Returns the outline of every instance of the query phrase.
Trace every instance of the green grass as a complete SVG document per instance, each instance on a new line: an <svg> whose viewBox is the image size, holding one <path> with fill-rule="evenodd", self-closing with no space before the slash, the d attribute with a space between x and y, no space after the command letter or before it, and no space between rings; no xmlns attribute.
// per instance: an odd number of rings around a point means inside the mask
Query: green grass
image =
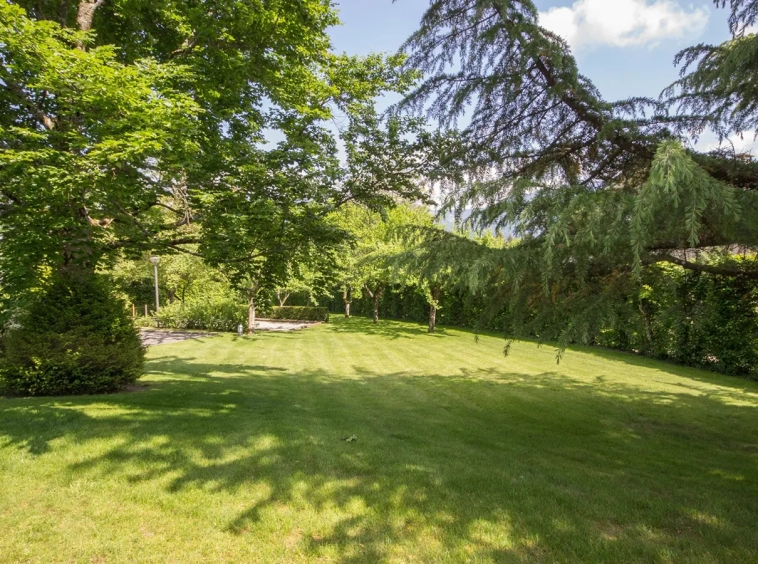
<svg viewBox="0 0 758 564"><path fill-rule="evenodd" d="M68 562L758 562L758 387L756 383L663 364L627 355L586 349L570 351L558 366L552 348L517 342L508 358L502 357L502 340L449 329L428 336L420 326L390 322L374 327L364 320L338 320L304 332L240 338L231 335L151 348L143 392L72 398L0 399L0 562ZM359 440L349 443L339 439L354 434Z"/></svg>

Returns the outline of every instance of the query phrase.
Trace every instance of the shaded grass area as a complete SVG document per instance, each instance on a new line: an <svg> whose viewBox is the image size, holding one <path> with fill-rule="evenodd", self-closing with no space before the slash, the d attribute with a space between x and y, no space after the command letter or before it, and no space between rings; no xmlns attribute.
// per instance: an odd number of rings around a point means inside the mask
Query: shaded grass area
<svg viewBox="0 0 758 564"><path fill-rule="evenodd" d="M362 319L340 320L302 332L238 338L233 335L150 348L146 392L95 397L0 400L0 561L187 562L756 562L758 556L758 384L612 352L573 350L556 366L553 350L519 342L504 359L501 340L449 329L431 336L420 326L386 321L376 327ZM357 442L339 440L354 434Z"/></svg>

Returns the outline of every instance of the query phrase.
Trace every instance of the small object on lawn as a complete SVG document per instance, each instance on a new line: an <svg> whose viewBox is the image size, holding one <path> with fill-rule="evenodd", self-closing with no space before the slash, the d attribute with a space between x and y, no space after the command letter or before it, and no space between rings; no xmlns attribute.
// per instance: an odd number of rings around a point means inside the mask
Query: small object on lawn
<svg viewBox="0 0 758 564"><path fill-rule="evenodd" d="M348 437L343 437L339 440L342 440L346 442L353 442L357 441L357 437L356 435L352 435Z"/></svg>
<svg viewBox="0 0 758 564"><path fill-rule="evenodd" d="M240 322L237 327L237 335L241 337L243 333L243 326Z"/></svg>

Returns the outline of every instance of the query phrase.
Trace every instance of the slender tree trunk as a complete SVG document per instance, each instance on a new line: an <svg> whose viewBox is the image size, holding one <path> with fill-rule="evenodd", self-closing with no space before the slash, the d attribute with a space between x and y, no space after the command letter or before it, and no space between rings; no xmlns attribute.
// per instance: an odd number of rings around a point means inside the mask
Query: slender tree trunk
<svg viewBox="0 0 758 564"><path fill-rule="evenodd" d="M430 306L429 320L428 333L434 333L436 326L437 306L440 297L441 291L438 287L431 290L431 298L432 298Z"/></svg>
<svg viewBox="0 0 758 564"><path fill-rule="evenodd" d="M651 353L654 349L654 343L651 323L650 316L647 310L640 301L639 308L642 315L644 321L646 334L646 335Z"/></svg>
<svg viewBox="0 0 758 564"><path fill-rule="evenodd" d="M256 307L255 296L251 295L249 299L247 333L252 336L255 332Z"/></svg>
<svg viewBox="0 0 758 564"><path fill-rule="evenodd" d="M276 290L276 295L279 307L284 307L287 300L290 295L290 293L286 293L282 295L279 290Z"/></svg>
<svg viewBox="0 0 758 564"><path fill-rule="evenodd" d="M348 318L350 317L350 306L352 302L352 296L350 286L343 293L343 298L345 306L345 317Z"/></svg>
<svg viewBox="0 0 758 564"><path fill-rule="evenodd" d="M260 289L260 283L257 281L251 281L250 285L247 289L249 299L248 310L248 322L247 333L252 336L255 332L256 308L256 299L258 292Z"/></svg>
<svg viewBox="0 0 758 564"><path fill-rule="evenodd" d="M383 287L381 284L377 284L376 288L372 291L368 285L369 284L364 284L364 287L369 296L373 299L374 308L373 315L373 322L377 325L379 318L379 303L383 293Z"/></svg>

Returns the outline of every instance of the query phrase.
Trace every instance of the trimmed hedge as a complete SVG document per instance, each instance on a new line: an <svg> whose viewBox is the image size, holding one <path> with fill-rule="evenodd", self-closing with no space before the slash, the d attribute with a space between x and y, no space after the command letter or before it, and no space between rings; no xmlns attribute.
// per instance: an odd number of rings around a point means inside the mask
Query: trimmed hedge
<svg viewBox="0 0 758 564"><path fill-rule="evenodd" d="M212 300L182 303L178 302L162 307L156 317L160 326L179 329L225 331L231 332L236 331L239 323L247 323L247 306L231 299L221 298Z"/></svg>
<svg viewBox="0 0 758 564"><path fill-rule="evenodd" d="M321 322L326 322L329 318L329 313L328 308L324 307L298 306L274 306L271 311L270 318L278 320L302 321Z"/></svg>

